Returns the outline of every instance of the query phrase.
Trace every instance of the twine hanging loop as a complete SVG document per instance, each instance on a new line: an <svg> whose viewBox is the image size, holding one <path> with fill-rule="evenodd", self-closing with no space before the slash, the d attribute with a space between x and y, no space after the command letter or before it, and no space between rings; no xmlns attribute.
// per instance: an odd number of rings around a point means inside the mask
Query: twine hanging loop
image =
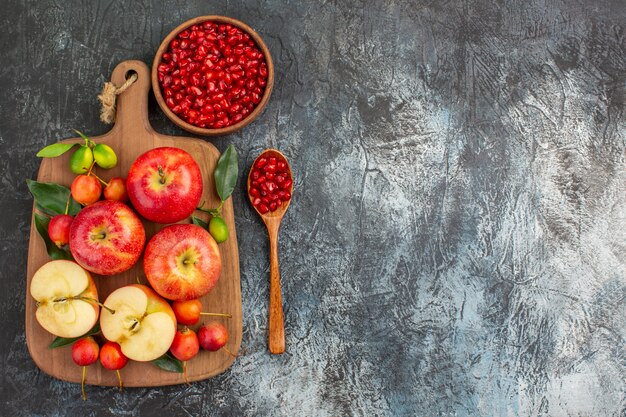
<svg viewBox="0 0 626 417"><path fill-rule="evenodd" d="M100 120L107 124L111 124L115 121L116 111L116 97L125 91L137 80L138 76L135 72L120 87L116 87L112 82L106 82L100 95L97 96L101 104Z"/></svg>

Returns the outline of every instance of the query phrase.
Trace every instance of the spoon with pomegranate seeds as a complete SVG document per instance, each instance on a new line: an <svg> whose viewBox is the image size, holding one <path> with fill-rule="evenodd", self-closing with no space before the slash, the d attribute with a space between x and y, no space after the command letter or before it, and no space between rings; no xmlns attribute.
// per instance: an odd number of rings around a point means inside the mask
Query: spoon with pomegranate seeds
<svg viewBox="0 0 626 417"><path fill-rule="evenodd" d="M290 203L293 189L293 178L291 168L284 155L276 149L267 149L256 158L248 176L247 188L250 201L261 217L267 228L270 241L270 295L269 318L269 335L268 339L270 353L279 354L285 352L284 324L280 280L280 274L278 256L278 232L281 221Z"/></svg>

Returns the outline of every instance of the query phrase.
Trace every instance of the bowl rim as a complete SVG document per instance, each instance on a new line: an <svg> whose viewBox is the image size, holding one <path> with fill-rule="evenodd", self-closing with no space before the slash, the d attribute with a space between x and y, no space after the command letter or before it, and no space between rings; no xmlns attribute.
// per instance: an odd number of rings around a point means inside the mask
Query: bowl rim
<svg viewBox="0 0 626 417"><path fill-rule="evenodd" d="M180 24L174 29L164 38L156 52L151 71L152 89L158 104L161 109L171 121L183 129L196 134L206 136L221 136L236 132L251 123L262 111L265 107L273 90L274 78L274 67L270 52L267 46L257 32L245 23L233 18L219 15L208 15L206 16L199 16L188 20ZM167 49L170 43L179 33L195 24L206 22L207 21L213 21L230 24L239 28L250 35L264 55L268 71L267 83L261 100L249 115L239 122L235 124L222 128L213 129L209 128L202 128L191 124L182 119L167 106L164 99L158 79L158 74L157 69L163 54Z"/></svg>

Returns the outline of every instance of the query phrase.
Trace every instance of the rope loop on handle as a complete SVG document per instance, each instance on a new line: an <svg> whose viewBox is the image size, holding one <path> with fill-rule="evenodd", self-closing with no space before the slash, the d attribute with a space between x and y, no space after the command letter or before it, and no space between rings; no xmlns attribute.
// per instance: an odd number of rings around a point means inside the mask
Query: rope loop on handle
<svg viewBox="0 0 626 417"><path fill-rule="evenodd" d="M107 124L111 124L115 121L116 111L116 97L125 91L137 80L138 76L135 72L126 81L126 82L118 88L112 82L106 82L100 95L97 96L101 104L100 120Z"/></svg>

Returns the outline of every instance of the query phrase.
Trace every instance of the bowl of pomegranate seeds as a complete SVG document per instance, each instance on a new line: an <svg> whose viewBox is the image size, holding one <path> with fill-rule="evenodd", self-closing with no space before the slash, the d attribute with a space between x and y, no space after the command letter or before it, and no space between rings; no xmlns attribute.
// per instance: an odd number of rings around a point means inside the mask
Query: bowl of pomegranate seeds
<svg viewBox="0 0 626 417"><path fill-rule="evenodd" d="M274 68L269 50L258 34L245 23L224 16L202 16L190 20L177 27L162 42L156 54L152 69L152 87L158 103L169 119L182 128L195 134L211 136L223 135L235 132L252 122L264 108L271 94L274 80Z"/></svg>

